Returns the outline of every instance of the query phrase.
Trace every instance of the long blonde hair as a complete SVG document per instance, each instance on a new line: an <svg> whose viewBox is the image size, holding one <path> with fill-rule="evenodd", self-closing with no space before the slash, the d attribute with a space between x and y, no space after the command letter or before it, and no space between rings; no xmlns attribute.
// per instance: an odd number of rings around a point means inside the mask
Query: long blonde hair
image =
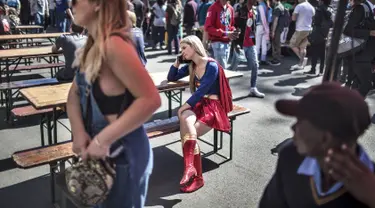
<svg viewBox="0 0 375 208"><path fill-rule="evenodd" d="M208 57L208 56L204 47L201 41L198 37L194 35L190 35L182 39L180 43L182 44L186 44L193 48L194 50L199 56L204 57ZM191 92L195 92L196 91L195 82L194 84L195 70L195 63L193 62L192 61L189 65L189 83Z"/></svg>
<svg viewBox="0 0 375 208"><path fill-rule="evenodd" d="M131 26L127 11L128 7L127 0L89 0L90 2L98 5L100 9L97 12L97 24L96 31L89 31L95 35L95 41L91 34L88 35L87 41L84 47L76 51L76 58L73 66L80 67L80 70L85 72L85 78L88 83L93 83L98 76L103 65L103 61L106 60L105 47L105 41L112 33L116 32L120 32L125 34L130 30Z"/></svg>

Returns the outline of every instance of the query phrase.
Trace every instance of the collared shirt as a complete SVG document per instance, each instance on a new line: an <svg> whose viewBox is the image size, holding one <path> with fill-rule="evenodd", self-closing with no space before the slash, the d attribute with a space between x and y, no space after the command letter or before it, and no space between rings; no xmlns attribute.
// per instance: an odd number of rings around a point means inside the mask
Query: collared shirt
<svg viewBox="0 0 375 208"><path fill-rule="evenodd" d="M371 11L374 11L375 7L375 6L371 1L367 1L367 2L370 6L371 7Z"/></svg>
<svg viewBox="0 0 375 208"><path fill-rule="evenodd" d="M312 176L314 180L317 192L318 192L319 196L325 196L333 193L337 191L343 186L343 182L336 182L327 192L323 192L322 187L322 183L321 170L317 160L314 158L310 157L306 157L299 167L297 173L303 175ZM364 163L373 173L374 171L374 165L370 158L364 150L359 144L359 157L360 161Z"/></svg>

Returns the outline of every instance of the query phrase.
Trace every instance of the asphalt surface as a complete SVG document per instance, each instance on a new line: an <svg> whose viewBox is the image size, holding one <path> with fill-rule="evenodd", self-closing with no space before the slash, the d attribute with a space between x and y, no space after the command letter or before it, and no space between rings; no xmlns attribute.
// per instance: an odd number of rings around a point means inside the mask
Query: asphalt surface
<svg viewBox="0 0 375 208"><path fill-rule="evenodd" d="M191 207L202 208L208 207L223 208L255 208L264 189L274 170L277 157L270 154L270 149L292 135L290 127L294 120L280 115L275 111L274 103L277 99L286 98L299 98L310 86L321 82L321 77L304 75L303 72L310 70L309 65L302 71L290 71L290 66L298 62L295 57L284 57L283 64L276 67L260 67L258 79L258 89L266 94L265 99L252 98L248 97L250 76L249 71L244 71L244 77L231 80L230 84L232 88L234 103L250 108L251 113L240 117L234 122L234 151L233 160L222 164L223 158L213 155L203 159L205 186L196 192L189 194L179 193L179 182L183 169L183 162L178 133L153 139L151 141L154 153L154 168L150 183L146 207L183 208ZM46 166L24 170L19 169L15 166L10 157L13 152L40 146L39 120L37 116L17 121L13 128L0 121L0 208L45 208L50 207L49 168ZM151 72L167 71L175 59L175 56L166 55L166 51L147 51L148 64L146 68ZM374 158L375 142L369 138L374 136L375 131L372 126L360 141L373 159ZM167 100L162 93L163 104L153 118L166 118ZM58 129L59 142L70 139L70 133L59 124ZM225 136L222 154L228 154L229 139ZM200 141L202 152L209 152L213 148ZM211 143L214 135L210 132L201 138ZM367 100L372 110L375 103L372 95ZM186 90L183 95L184 101L188 98L190 93ZM5 117L4 108L0 108L1 119ZM41 71L41 75L48 77L48 70ZM62 122L69 125L66 117ZM244 67L238 70L246 70Z"/></svg>

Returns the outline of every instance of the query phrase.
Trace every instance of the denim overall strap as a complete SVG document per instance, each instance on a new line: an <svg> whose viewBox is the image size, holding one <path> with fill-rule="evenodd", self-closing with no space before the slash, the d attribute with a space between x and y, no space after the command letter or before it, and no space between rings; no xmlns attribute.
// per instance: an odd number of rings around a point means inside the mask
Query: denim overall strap
<svg viewBox="0 0 375 208"><path fill-rule="evenodd" d="M120 208L143 207L144 205L144 201L147 191L148 181L153 165L153 158L151 148L147 136L144 132L144 130L141 126L140 128L119 139L118 142L124 143L124 154L122 154L115 159L116 163L116 178L110 194L105 202L96 208L109 208L116 207ZM90 91L91 113L90 111L92 117L90 126L91 130L91 137L93 137L105 128L109 123L101 111L95 99L92 87L89 86ZM76 73L76 80L78 87L79 85L81 107L83 115L85 116L87 100L85 92L89 84L86 82L84 73Z"/></svg>

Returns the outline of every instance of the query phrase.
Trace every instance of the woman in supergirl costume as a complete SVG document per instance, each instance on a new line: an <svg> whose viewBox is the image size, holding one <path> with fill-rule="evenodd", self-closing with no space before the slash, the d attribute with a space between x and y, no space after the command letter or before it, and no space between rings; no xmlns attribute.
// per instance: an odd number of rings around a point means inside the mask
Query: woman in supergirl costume
<svg viewBox="0 0 375 208"><path fill-rule="evenodd" d="M217 61L208 57L201 41L197 36L186 36L180 43L182 53L180 58L177 58L175 62L171 67L168 76L168 81L176 81L187 76L190 76L190 88L193 95L181 107L178 111L180 123L180 132L184 161L184 172L180 183L181 191L187 193L196 191L204 185L202 170L200 150L197 141L197 137L202 136L213 128L225 132L230 132L230 125L227 113L232 110L232 93L227 79L225 76L223 68L219 65ZM181 59L190 63L180 68L179 69Z"/></svg>

